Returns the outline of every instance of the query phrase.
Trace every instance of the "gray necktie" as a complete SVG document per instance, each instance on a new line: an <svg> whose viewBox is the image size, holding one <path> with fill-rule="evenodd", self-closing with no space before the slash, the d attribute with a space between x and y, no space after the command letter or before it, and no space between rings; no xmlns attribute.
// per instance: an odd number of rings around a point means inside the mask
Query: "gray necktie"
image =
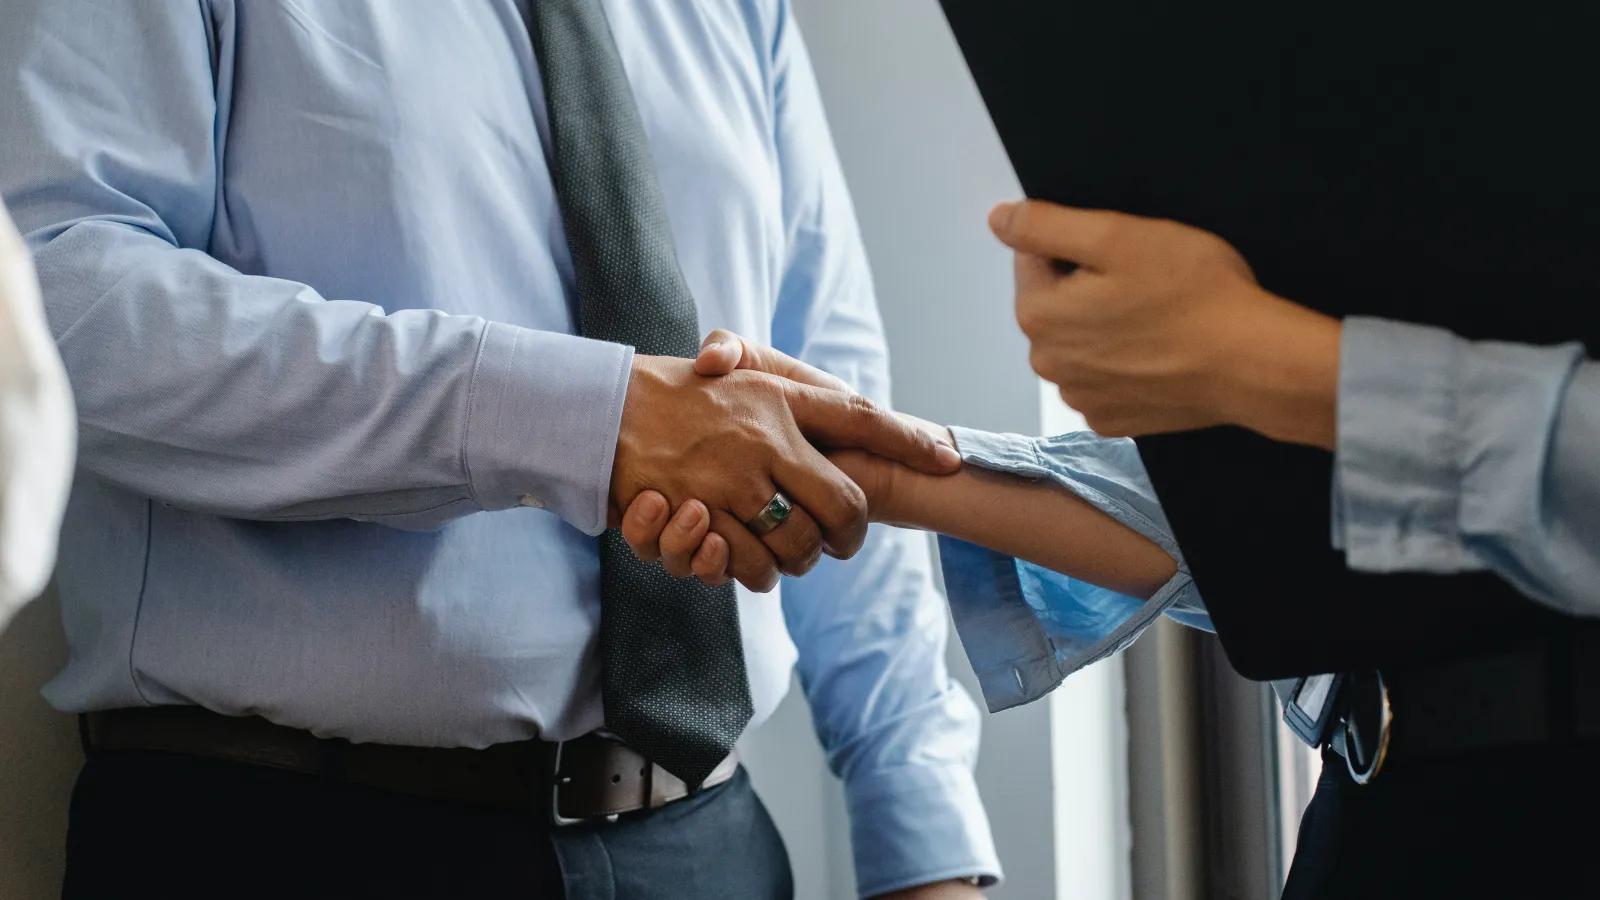
<svg viewBox="0 0 1600 900"><path fill-rule="evenodd" d="M694 301L680 270L643 126L599 0L530 0L530 32L544 82L553 150L551 168L576 275L584 336L631 345L644 354L695 357L700 332ZM691 785L699 785L731 750L753 714L733 585L710 588L698 582L673 579L660 565L640 562L615 529L601 536L602 611L600 643L607 728L653 761Z"/></svg>

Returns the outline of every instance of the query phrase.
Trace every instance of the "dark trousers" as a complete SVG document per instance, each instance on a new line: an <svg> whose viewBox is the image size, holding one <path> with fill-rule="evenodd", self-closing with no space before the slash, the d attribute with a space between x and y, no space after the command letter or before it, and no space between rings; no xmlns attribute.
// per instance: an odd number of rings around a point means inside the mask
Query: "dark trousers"
<svg viewBox="0 0 1600 900"><path fill-rule="evenodd" d="M653 900L660 897L705 900L790 900L793 891L787 855L777 831L742 770L729 782L651 813L629 815L615 823L553 830L529 816L407 797L251 765L162 753L121 751L92 754L73 792L63 896L69 900L136 897L519 898L523 900Z"/></svg>
<svg viewBox="0 0 1600 900"><path fill-rule="evenodd" d="M1350 780L1343 758L1325 752L1323 774L1300 828L1298 846L1283 896L1284 900L1473 898L1557 900L1600 897L1600 812L1600 746L1591 743L1494 751L1387 767L1365 787Z"/></svg>

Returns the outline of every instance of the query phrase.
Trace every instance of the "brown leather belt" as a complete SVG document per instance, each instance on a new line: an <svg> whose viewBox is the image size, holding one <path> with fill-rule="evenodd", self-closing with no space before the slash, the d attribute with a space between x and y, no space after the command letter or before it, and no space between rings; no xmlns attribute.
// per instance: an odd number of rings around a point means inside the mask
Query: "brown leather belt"
<svg viewBox="0 0 1600 900"><path fill-rule="evenodd" d="M689 786L616 739L593 733L561 744L529 740L496 745L484 749L408 747L319 738L309 732L274 724L258 717L229 717L191 706L165 706L92 713L81 718L87 752L140 750L178 753L270 767L403 794L531 813L557 826L609 820L628 813L658 808L690 795ZM735 752L715 769L701 788L725 783L740 766Z"/></svg>

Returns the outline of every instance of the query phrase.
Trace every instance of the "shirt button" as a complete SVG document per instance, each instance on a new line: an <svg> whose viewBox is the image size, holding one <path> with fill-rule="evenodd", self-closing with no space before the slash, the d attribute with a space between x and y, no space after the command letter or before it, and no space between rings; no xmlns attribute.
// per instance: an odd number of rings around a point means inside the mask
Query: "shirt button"
<svg viewBox="0 0 1600 900"><path fill-rule="evenodd" d="M541 499L531 494L523 494L520 498L520 505L529 508L541 509L545 508L545 502Z"/></svg>

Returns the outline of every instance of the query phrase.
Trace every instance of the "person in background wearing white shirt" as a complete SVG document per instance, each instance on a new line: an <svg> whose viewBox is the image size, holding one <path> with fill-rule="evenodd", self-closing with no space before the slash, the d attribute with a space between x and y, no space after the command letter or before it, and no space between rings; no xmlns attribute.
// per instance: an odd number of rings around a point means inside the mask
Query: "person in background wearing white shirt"
<svg viewBox="0 0 1600 900"><path fill-rule="evenodd" d="M75 443L74 413L65 373L47 331L31 259L4 208L0 205L0 629L4 628L19 607L42 591L54 566L57 538L71 477Z"/></svg>

